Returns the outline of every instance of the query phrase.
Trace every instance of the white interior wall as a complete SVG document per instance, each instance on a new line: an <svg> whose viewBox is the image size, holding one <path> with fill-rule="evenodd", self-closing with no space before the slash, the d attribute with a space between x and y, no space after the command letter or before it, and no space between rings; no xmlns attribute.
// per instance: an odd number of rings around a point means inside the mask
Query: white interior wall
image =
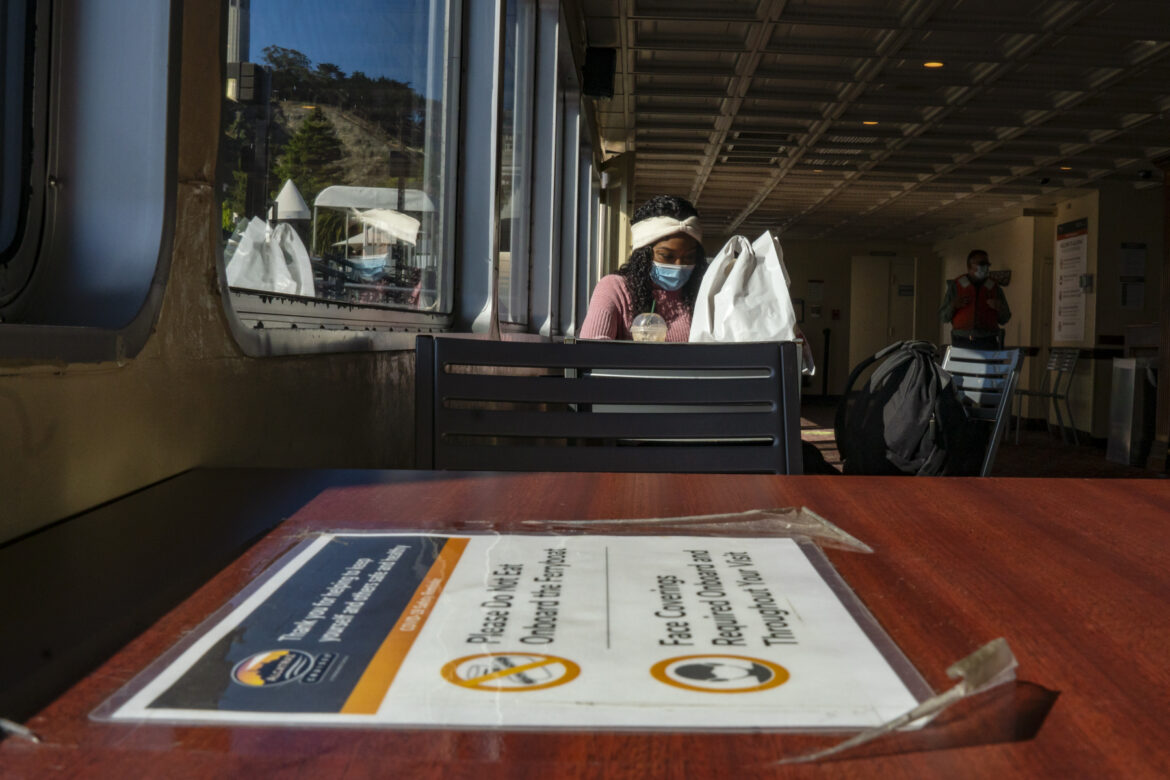
<svg viewBox="0 0 1170 780"><path fill-rule="evenodd" d="M805 300L805 318L802 326L818 365L818 374L804 392L809 395L821 394L825 330L830 332L830 347L828 393L836 396L843 391L845 381L851 368L849 355L850 307L852 258L873 253L917 259L916 304L916 338L933 340L937 331L932 317L923 317L923 311L936 311L940 303L937 279L939 262L930 245L904 242L786 241L781 237L785 263L791 279L791 296ZM821 318L813 318L809 301L809 280L822 279L824 292ZM887 290L875 291L884 300Z"/></svg>
<svg viewBox="0 0 1170 780"><path fill-rule="evenodd" d="M1139 190L1124 182L1102 187L1099 208L1101 222L1097 274L1095 285L1097 292L1097 330L1099 335L1123 335L1126 325L1155 323L1159 321L1159 307L1158 292L1160 288L1164 241L1163 218L1163 193L1160 186ZM1146 293L1144 306L1137 309L1121 309L1121 278L1122 243L1144 243L1146 247Z"/></svg>
<svg viewBox="0 0 1170 780"><path fill-rule="evenodd" d="M1126 326L1159 322L1159 299L1164 241L1164 210L1162 187L1154 187L1138 190L1128 183L1110 182L1101 187L1099 205L1099 234L1094 282L1095 296L1095 345L1100 346L1116 346L1123 340ZM1144 306L1134 309L1123 309L1121 305L1121 267L1123 242L1146 244L1146 292ZM1104 359L1093 362L1093 437L1108 437L1109 409L1112 380L1112 362Z"/></svg>

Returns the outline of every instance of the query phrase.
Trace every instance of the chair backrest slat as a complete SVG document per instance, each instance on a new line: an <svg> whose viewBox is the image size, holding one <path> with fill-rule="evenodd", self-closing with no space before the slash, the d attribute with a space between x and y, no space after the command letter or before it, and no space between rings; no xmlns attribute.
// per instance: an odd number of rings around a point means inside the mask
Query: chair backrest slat
<svg viewBox="0 0 1170 780"><path fill-rule="evenodd" d="M775 389L774 381L731 381L724 379L667 379L614 377L506 376L479 374L447 374L443 381L444 397L448 400L486 401L632 404L652 402L666 404L694 403L696 398L718 398L721 403L755 403L776 402L776 397L769 394ZM652 383L655 396L647 397L647 388Z"/></svg>
<svg viewBox="0 0 1170 780"><path fill-rule="evenodd" d="M980 376L989 377L1003 377L1003 363L989 363L975 362L967 360L961 360L952 362L948 371L953 374L960 374L966 376L976 377Z"/></svg>
<svg viewBox="0 0 1170 780"><path fill-rule="evenodd" d="M1006 377L1001 374L995 375L968 375L957 373L952 373L952 377L956 384L964 390L979 391L997 390L1002 389L1006 381Z"/></svg>
<svg viewBox="0 0 1170 780"><path fill-rule="evenodd" d="M1047 370L1061 372L1070 372L1074 371L1079 357L1080 348L1066 348L1051 348L1047 366Z"/></svg>
<svg viewBox="0 0 1170 780"><path fill-rule="evenodd" d="M794 343L710 344L638 344L626 342L539 343L419 336L417 340L416 457L418 467L448 469L801 473L798 351Z"/></svg>
<svg viewBox="0 0 1170 780"><path fill-rule="evenodd" d="M1002 400L1003 396L1002 392L995 391L989 392L961 387L963 394L970 403L976 408L993 407L993 410L998 408Z"/></svg>
<svg viewBox="0 0 1170 780"><path fill-rule="evenodd" d="M475 409L448 409L444 429L447 436L472 436L513 437L524 431L539 431L540 436L548 438L628 438L702 439L771 438L770 432L774 417L772 412L751 412L739 414L691 412L670 413L668 409L659 409L651 413L615 413L543 410L537 411L494 410L489 415Z"/></svg>

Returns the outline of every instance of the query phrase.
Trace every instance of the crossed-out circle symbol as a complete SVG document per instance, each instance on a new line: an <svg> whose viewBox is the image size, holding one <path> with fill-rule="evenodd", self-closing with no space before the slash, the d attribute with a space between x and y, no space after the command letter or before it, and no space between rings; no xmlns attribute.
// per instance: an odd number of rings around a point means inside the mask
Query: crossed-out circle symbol
<svg viewBox="0 0 1170 780"><path fill-rule="evenodd" d="M465 688L498 692L529 691L544 689L566 684L581 674L579 665L567 659L552 655L522 652L495 652L472 655L453 660L442 667L441 674L448 681Z"/></svg>

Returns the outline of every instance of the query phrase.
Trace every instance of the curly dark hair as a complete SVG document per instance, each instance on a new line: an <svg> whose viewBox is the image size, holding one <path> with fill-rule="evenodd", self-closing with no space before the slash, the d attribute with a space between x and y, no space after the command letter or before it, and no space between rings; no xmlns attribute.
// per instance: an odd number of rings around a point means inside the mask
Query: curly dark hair
<svg viewBox="0 0 1170 780"><path fill-rule="evenodd" d="M653 246L645 246L633 250L628 260L615 272L623 276L634 306L634 312L649 312L654 301L653 292L654 285L650 275L653 262ZM656 216L668 216L680 220L700 216L694 206L684 198L667 195L658 195L649 199L634 212L633 222ZM681 297L688 309L693 310L698 291L707 265L703 247L699 243L695 268L688 281L681 290Z"/></svg>

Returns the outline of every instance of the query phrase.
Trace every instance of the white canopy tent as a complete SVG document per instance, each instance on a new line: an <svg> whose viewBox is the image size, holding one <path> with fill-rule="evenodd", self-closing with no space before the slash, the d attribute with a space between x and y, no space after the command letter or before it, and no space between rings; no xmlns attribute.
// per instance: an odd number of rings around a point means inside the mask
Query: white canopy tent
<svg viewBox="0 0 1170 780"><path fill-rule="evenodd" d="M365 226L387 235L392 240L398 240L408 244L413 247L417 242L420 223L418 219L391 209L381 208L363 210L351 209L352 213Z"/></svg>
<svg viewBox="0 0 1170 780"><path fill-rule="evenodd" d="M434 203L426 192L415 189L402 189L400 206L400 189L395 188L336 185L323 189L313 201L313 230L312 245L316 247L317 211L320 207L345 210L347 227L351 215L357 215L364 224L384 231L397 240L401 240L413 247L417 245L420 223L418 219L407 215L407 213L421 214L435 211Z"/></svg>
<svg viewBox="0 0 1170 780"><path fill-rule="evenodd" d="M432 212L436 209L428 193L415 189L403 189L403 203L399 204L399 190L395 188L365 187L335 185L323 189L314 200L314 208L325 207L341 209L353 208L362 210L386 208L401 212Z"/></svg>

